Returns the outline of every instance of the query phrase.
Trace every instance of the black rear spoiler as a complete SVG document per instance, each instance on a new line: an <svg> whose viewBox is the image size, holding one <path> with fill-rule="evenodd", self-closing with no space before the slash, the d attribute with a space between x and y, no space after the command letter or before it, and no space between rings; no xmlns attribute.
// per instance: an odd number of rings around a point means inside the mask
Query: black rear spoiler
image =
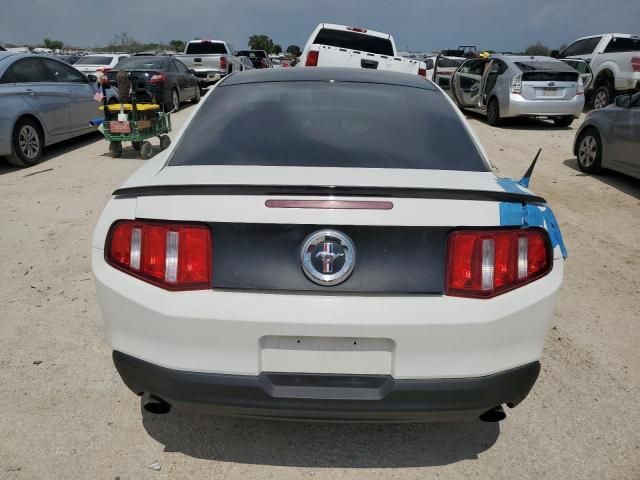
<svg viewBox="0 0 640 480"><path fill-rule="evenodd" d="M121 188L114 191L113 195L119 197L165 196L174 195L222 195L267 196L283 195L298 196L322 196L326 195L346 197L370 197L440 199L490 201L533 203L547 203L544 198L523 192L494 191L436 188L379 187L359 186L310 186L288 185L163 185L159 186L145 186Z"/></svg>

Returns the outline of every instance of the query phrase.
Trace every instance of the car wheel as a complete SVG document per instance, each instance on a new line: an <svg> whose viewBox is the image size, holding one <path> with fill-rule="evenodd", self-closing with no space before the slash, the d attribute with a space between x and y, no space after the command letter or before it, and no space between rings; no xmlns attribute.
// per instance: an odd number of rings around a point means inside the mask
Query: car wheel
<svg viewBox="0 0 640 480"><path fill-rule="evenodd" d="M199 85L196 85L196 92L194 97L191 101L195 104L199 103L201 98L201 89Z"/></svg>
<svg viewBox="0 0 640 480"><path fill-rule="evenodd" d="M151 158L152 154L152 145L150 142L146 141L142 143L142 144L140 152L140 156L144 159L148 159Z"/></svg>
<svg viewBox="0 0 640 480"><path fill-rule="evenodd" d="M19 167L28 167L37 164L41 158L44 146L44 138L39 124L35 121L29 118L19 119L15 126L12 135L12 153L7 157L9 162L13 165Z"/></svg>
<svg viewBox="0 0 640 480"><path fill-rule="evenodd" d="M171 100L167 105L165 109L168 111L177 112L179 109L180 104L178 91L174 89L174 90L171 91Z"/></svg>
<svg viewBox="0 0 640 480"><path fill-rule="evenodd" d="M574 116L564 116L562 117L558 117L554 118L554 124L559 127L568 127L572 124L574 120Z"/></svg>
<svg viewBox="0 0 640 480"><path fill-rule="evenodd" d="M587 173L596 173L601 170L602 150L602 144L600 136L597 130L593 128L589 128L581 133L578 143L577 154L578 165L581 170Z"/></svg>
<svg viewBox="0 0 640 480"><path fill-rule="evenodd" d="M163 135L161 136L160 137L160 146L161 150L165 150L166 149L170 146L171 142L171 140L169 136L167 135Z"/></svg>
<svg viewBox="0 0 640 480"><path fill-rule="evenodd" d="M612 99L611 91L608 85L604 85L595 90L593 94L593 109L597 110L605 107L611 103L611 97Z"/></svg>
<svg viewBox="0 0 640 480"><path fill-rule="evenodd" d="M501 122L499 106L498 100L494 97L490 99L487 108L487 120L490 126L498 126Z"/></svg>
<svg viewBox="0 0 640 480"><path fill-rule="evenodd" d="M111 155L113 158L117 158L121 157L123 149L122 147L122 143L120 142L114 141L109 143L109 151Z"/></svg>

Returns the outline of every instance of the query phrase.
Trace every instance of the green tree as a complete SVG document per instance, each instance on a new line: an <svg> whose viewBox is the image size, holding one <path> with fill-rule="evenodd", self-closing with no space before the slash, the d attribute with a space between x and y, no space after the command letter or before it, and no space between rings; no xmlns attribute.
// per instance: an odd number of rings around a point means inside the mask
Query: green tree
<svg viewBox="0 0 640 480"><path fill-rule="evenodd" d="M43 42L44 47L50 49L55 50L59 50L63 48L64 44L62 41L58 40L54 40L47 38L45 38Z"/></svg>
<svg viewBox="0 0 640 480"><path fill-rule="evenodd" d="M295 45L290 45L287 49L286 51L290 56L295 57L299 57L301 53L301 50L299 46Z"/></svg>
<svg viewBox="0 0 640 480"><path fill-rule="evenodd" d="M184 41L180 40L171 40L169 43L169 47L173 50L177 52L181 52L184 51L186 45Z"/></svg>
<svg viewBox="0 0 640 480"><path fill-rule="evenodd" d="M525 55L538 56L550 56L551 50L546 46L539 41L534 44L529 45L525 51Z"/></svg>
<svg viewBox="0 0 640 480"><path fill-rule="evenodd" d="M256 50L263 50L270 54L273 50L274 46L273 40L266 35L253 35L249 37L248 45L251 49Z"/></svg>
<svg viewBox="0 0 640 480"><path fill-rule="evenodd" d="M271 53L278 54L282 53L282 46L279 44L275 44L273 47L272 52L268 52Z"/></svg>

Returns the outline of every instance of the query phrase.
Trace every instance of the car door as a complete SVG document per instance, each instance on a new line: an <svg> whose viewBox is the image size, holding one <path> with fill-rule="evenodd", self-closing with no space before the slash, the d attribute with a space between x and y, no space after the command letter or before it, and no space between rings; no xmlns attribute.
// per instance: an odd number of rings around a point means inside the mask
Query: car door
<svg viewBox="0 0 640 480"><path fill-rule="evenodd" d="M69 97L69 132L76 132L86 130L90 130L89 121L100 116L99 107L99 103L93 98L96 92L95 88L89 81L87 77L73 68L66 65L61 62L49 59L42 59L44 64L59 85L63 87L65 92Z"/></svg>
<svg viewBox="0 0 640 480"><path fill-rule="evenodd" d="M44 63L43 58L33 57L28 57L17 60L9 67L2 78L2 83L13 85L15 93L21 96L30 107L32 112L41 122L45 130L49 135L53 136L66 134L70 129L69 114L70 96L63 85L59 84Z"/></svg>
<svg viewBox="0 0 640 480"><path fill-rule="evenodd" d="M633 172L636 176L640 175L640 93L636 93L631 99L631 103L630 107L617 107L615 117L610 132L610 138L608 143L607 162L610 166L625 172Z"/></svg>
<svg viewBox="0 0 640 480"><path fill-rule="evenodd" d="M179 78L178 82L182 91L181 96L186 100L193 98L195 95L195 89L197 85L197 81L195 77L190 73L188 69L183 63L178 60L174 60L172 61L177 72Z"/></svg>
<svg viewBox="0 0 640 480"><path fill-rule="evenodd" d="M466 107L478 107L481 99L482 83L484 69L487 59L478 58L464 61L458 69L454 73L452 77L452 90L455 98L459 105Z"/></svg>

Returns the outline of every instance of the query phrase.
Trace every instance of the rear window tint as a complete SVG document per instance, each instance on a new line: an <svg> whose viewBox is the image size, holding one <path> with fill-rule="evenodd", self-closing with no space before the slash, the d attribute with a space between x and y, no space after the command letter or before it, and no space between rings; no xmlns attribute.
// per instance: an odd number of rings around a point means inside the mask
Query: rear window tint
<svg viewBox="0 0 640 480"><path fill-rule="evenodd" d="M193 55L208 54L225 54L227 53L225 45L223 43L215 42L210 42L204 41L202 42L192 42L188 44L186 49L185 54Z"/></svg>
<svg viewBox="0 0 640 480"><path fill-rule="evenodd" d="M85 56L77 61L76 65L109 65L114 57L112 56Z"/></svg>
<svg viewBox="0 0 640 480"><path fill-rule="evenodd" d="M449 68L455 68L459 67L462 63L462 61L443 57L440 57L437 62L438 67Z"/></svg>
<svg viewBox="0 0 640 480"><path fill-rule="evenodd" d="M392 44L389 39L382 38L361 33L329 29L324 28L320 30L313 43L330 46L390 56L394 56L394 52Z"/></svg>
<svg viewBox="0 0 640 480"><path fill-rule="evenodd" d="M170 165L239 165L419 169L432 169L474 171L487 171L487 167L460 118L441 92L419 88L354 82L291 81L242 84L218 87L206 99L180 140L170 161Z"/></svg>
<svg viewBox="0 0 640 480"><path fill-rule="evenodd" d="M239 56L244 56L248 57L252 59L257 58L267 58L266 52L262 51L257 51L243 50L237 52L238 57Z"/></svg>
<svg viewBox="0 0 640 480"><path fill-rule="evenodd" d="M636 38L614 37L607 46L604 51L606 53L616 53L638 51L640 52L640 38Z"/></svg>
<svg viewBox="0 0 640 480"><path fill-rule="evenodd" d="M139 56L137 57L129 57L121 60L114 69L126 68L127 69L144 69L167 70L169 61L165 58L160 58Z"/></svg>

